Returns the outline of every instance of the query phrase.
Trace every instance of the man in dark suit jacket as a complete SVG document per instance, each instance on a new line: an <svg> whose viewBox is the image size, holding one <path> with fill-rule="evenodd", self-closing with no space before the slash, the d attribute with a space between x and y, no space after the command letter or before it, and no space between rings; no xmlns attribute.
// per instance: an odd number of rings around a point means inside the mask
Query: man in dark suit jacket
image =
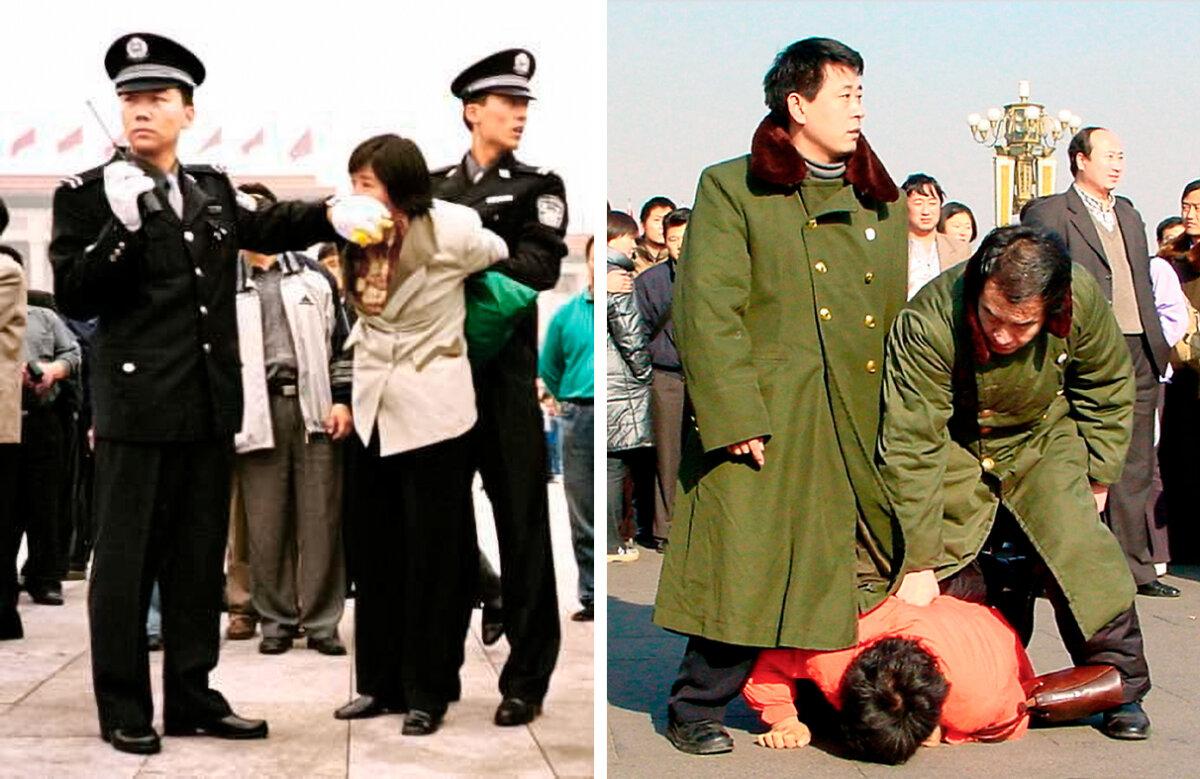
<svg viewBox="0 0 1200 779"><path fill-rule="evenodd" d="M1092 127L1081 129L1067 147L1074 183L1066 192L1030 202L1022 214L1022 223L1047 229L1061 237L1073 262L1087 268L1098 280L1112 307L1132 355L1137 392L1131 444L1120 481L1110 486L1103 516L1124 550L1140 595L1178 597L1179 590L1158 580L1150 552L1145 512L1150 495L1154 456L1153 425L1160 378L1167 367L1170 348L1163 335L1155 306L1149 272L1149 256L1144 221L1128 199L1112 195L1124 171L1124 155L1119 138L1107 129Z"/></svg>

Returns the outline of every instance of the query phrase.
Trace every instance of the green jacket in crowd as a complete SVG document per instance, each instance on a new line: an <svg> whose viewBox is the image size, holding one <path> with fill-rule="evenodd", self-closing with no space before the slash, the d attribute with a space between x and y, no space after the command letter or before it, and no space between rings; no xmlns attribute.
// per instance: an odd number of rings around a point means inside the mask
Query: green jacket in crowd
<svg viewBox="0 0 1200 779"><path fill-rule="evenodd" d="M750 155L713 165L702 173L679 267L673 321L696 422L685 443L672 525L653 617L662 628L743 646L839 649L855 644L857 613L878 604L892 587L901 543L873 459L879 417L884 335L905 302L907 265L906 210L892 181L863 138L849 160L844 180L818 181L811 176L784 129L767 118L756 131ZM727 453L726 446L761 436L768 438L763 469Z"/></svg>
<svg viewBox="0 0 1200 779"><path fill-rule="evenodd" d="M1089 272L1073 265L1071 320L1061 322L1059 338L1048 324L1032 342L1010 356L988 356L982 335L964 313L964 266L960 264L923 287L897 319L889 335L884 380L884 415L877 454L906 543L906 570L935 569L940 579L953 574L975 559L989 533L1001 502L1011 513L1062 587L1081 632L1089 637L1131 605L1136 587L1117 541L1098 516L1089 481L1108 485L1118 480L1129 443L1135 390L1128 350L1107 301Z"/></svg>

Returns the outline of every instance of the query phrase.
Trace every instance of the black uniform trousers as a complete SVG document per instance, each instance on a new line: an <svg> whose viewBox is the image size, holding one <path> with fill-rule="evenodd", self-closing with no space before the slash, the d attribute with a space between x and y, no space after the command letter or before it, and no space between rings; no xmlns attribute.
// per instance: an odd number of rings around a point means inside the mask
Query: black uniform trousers
<svg viewBox="0 0 1200 779"><path fill-rule="evenodd" d="M1027 646L1032 635L1035 600L1043 591L1051 603L1061 638L1075 666L1101 664L1115 666L1121 675L1125 702L1140 701L1150 689L1150 678L1136 609L1133 604L1089 638L1083 636L1070 609L1068 601L1055 578L1023 532L1005 509L1001 508L979 557L966 568L940 583L943 594L996 607Z"/></svg>
<svg viewBox="0 0 1200 779"><path fill-rule="evenodd" d="M19 535L17 523L17 489L21 456L19 443L0 443L0 638L15 638L21 632L20 621L16 607L18 595L16 563L19 547Z"/></svg>
<svg viewBox="0 0 1200 779"><path fill-rule="evenodd" d="M685 723L706 720L723 721L726 707L740 692L751 671L761 649L728 644L698 636L691 636L689 640L668 700L668 714L671 721Z"/></svg>
<svg viewBox="0 0 1200 779"><path fill-rule="evenodd" d="M1148 354L1145 335L1126 335L1125 339L1130 351L1134 370L1136 393L1131 441L1120 480L1110 486L1104 520L1117 539L1126 557L1136 584L1143 585L1156 580L1156 574L1146 513L1152 493L1155 454L1154 439L1154 418L1160 387Z"/></svg>
<svg viewBox="0 0 1200 779"><path fill-rule="evenodd" d="M380 458L377 433L367 448L356 435L350 445L358 450L350 510L355 518L354 557L356 563L355 658L358 693L373 696L395 709L419 709L434 715L442 715L450 702L458 700L461 692L459 673L464 660L464 646L475 596L478 559L470 486L471 473L468 435Z"/></svg>
<svg viewBox="0 0 1200 779"><path fill-rule="evenodd" d="M148 444L100 439L96 443L95 507L97 530L89 596L89 610L94 686L102 732L151 726L153 715L146 631L146 619L153 582L160 582L163 638L164 722L181 726L202 723L230 714L228 702L208 685L208 675L218 662L223 560L228 533L232 448L231 440Z"/></svg>
<svg viewBox="0 0 1200 779"><path fill-rule="evenodd" d="M473 371L479 418L471 437L475 461L492 508L499 546L503 621L510 652L498 682L503 698L515 697L531 703L542 703L558 654L561 638L550 531L546 476L546 445L535 390L536 361L528 353L536 341L532 319L521 323L516 334L491 362Z"/></svg>
<svg viewBox="0 0 1200 779"><path fill-rule="evenodd" d="M62 574L58 567L60 504L64 473L64 437L58 413L50 406L37 406L22 411L21 458L17 488L17 541L24 533L27 541L28 556L21 571L25 588L31 591L61 584Z"/></svg>

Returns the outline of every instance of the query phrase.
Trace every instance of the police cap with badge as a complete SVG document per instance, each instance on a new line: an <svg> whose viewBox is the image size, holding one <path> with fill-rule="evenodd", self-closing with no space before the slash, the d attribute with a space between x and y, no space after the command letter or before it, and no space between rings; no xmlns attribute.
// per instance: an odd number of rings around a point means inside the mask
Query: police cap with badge
<svg viewBox="0 0 1200 779"><path fill-rule="evenodd" d="M104 63L108 75L113 81L118 94L184 87L191 90L203 83L206 73L204 65L190 50L170 39L156 34L139 32L121 36L108 48Z"/></svg>
<svg viewBox="0 0 1200 779"><path fill-rule="evenodd" d="M532 53L524 49L508 49L491 55L475 63L460 73L451 84L451 91L454 96L465 101L489 94L502 94L536 100L528 86L536 68L536 62Z"/></svg>

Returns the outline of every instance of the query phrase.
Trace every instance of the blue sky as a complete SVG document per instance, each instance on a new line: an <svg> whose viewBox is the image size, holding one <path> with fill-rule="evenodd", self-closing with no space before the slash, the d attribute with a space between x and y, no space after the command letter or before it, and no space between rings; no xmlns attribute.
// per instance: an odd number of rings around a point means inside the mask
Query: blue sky
<svg viewBox="0 0 1200 779"><path fill-rule="evenodd" d="M865 59L866 136L898 184L910 172L922 171L937 177L950 197L969 204L983 228L992 226L991 151L971 140L966 115L1017 100L1017 81L1031 80L1032 98L1054 113L1068 107L1088 125L1108 126L1123 139L1128 169L1118 193L1131 197L1151 229L1162 217L1178 213L1179 195L1185 183L1200 176L1200 2L834 2L640 2L608 1L608 196L614 207L638 206L650 195L665 194L685 205L691 202L699 172L706 164L746 153L753 130L765 113L760 80L779 49L808 36L835 37L859 51ZM1059 191L1069 183L1064 138L1057 149Z"/></svg>

